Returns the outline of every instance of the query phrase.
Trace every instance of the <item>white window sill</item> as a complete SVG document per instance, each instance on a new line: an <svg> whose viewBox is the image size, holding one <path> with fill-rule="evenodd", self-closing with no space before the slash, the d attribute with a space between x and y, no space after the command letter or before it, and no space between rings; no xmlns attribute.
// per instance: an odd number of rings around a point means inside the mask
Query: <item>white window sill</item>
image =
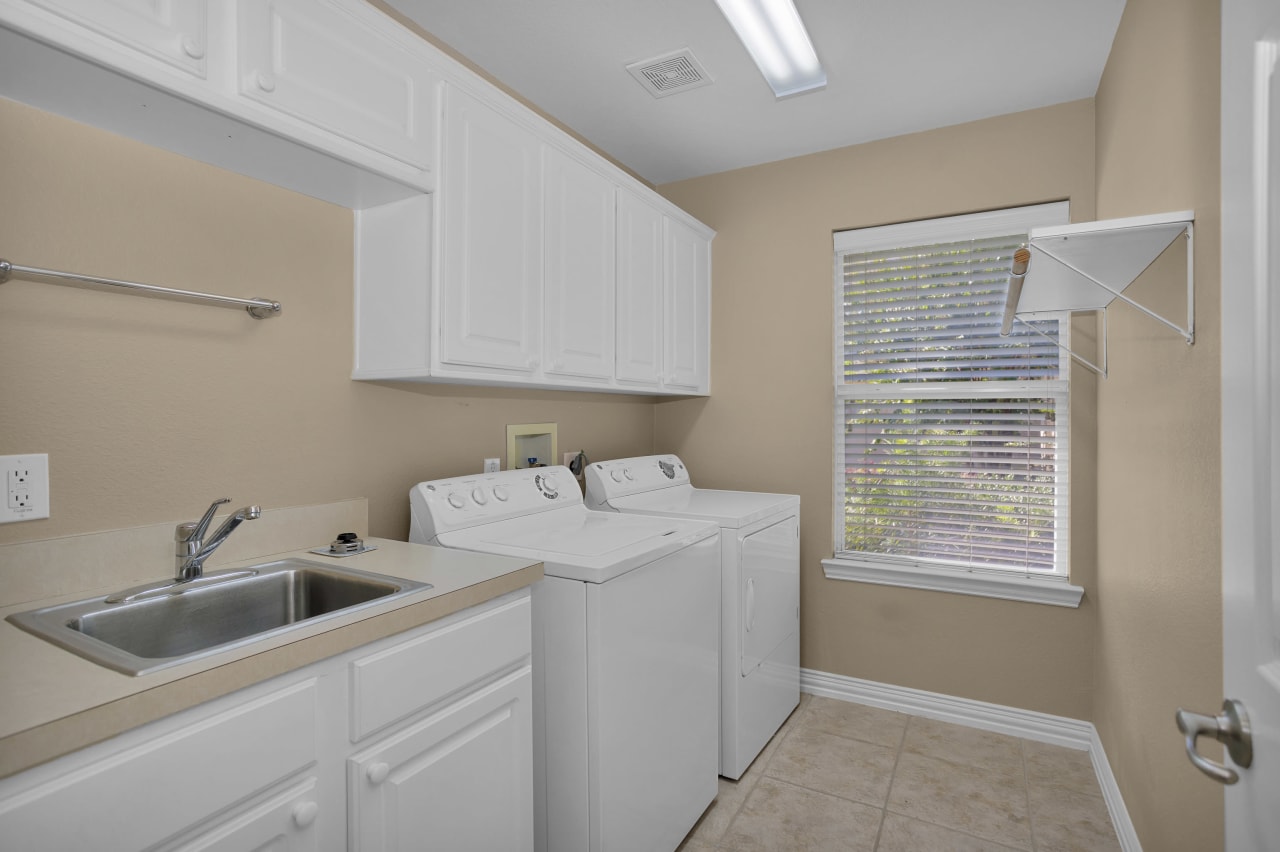
<svg viewBox="0 0 1280 852"><path fill-rule="evenodd" d="M961 571L920 567L894 567L878 566L837 558L822 559L825 576L829 579L844 580L1044 604L1073 608L1078 607L1084 591L1082 587L1072 585L1065 579L965 572Z"/></svg>

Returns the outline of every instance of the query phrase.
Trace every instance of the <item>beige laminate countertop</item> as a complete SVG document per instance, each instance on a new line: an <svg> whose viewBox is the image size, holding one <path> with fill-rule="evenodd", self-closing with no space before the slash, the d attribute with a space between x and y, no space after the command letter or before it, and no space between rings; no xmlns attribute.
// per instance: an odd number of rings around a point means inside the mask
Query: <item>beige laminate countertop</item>
<svg viewBox="0 0 1280 852"><path fill-rule="evenodd" d="M378 550L333 561L342 566L428 583L434 587L388 603L298 628L288 633L137 678L102 667L3 621L10 613L112 593L116 588L94 590L0 609L0 777L4 777L220 696L360 646L408 630L532 584L543 576L542 563L381 539L366 540ZM301 549L217 566L219 571L290 557L328 563L330 558Z"/></svg>

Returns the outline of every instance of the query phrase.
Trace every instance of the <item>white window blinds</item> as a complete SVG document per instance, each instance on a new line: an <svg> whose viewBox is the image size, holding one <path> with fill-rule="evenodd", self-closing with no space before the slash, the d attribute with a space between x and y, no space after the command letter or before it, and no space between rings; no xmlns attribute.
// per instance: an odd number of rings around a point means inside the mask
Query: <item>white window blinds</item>
<svg viewBox="0 0 1280 852"><path fill-rule="evenodd" d="M839 557L879 563L1065 575L1067 570L1067 360L1056 341L1070 326L1055 319L1038 324L1043 336L1024 329L1006 338L999 335L1011 258L1029 227L1065 219L1065 204L838 234L836 260L838 304L836 384L839 529L836 547Z"/></svg>

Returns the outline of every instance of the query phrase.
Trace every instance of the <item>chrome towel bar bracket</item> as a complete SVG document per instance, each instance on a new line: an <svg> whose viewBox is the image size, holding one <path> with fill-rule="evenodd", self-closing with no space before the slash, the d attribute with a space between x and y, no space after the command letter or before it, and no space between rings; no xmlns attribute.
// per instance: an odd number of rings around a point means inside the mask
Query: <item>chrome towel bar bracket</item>
<svg viewBox="0 0 1280 852"><path fill-rule="evenodd" d="M73 281L112 286L149 295L164 296L187 300L192 300L227 307L244 308L249 315L256 319L263 319L281 314L283 308L279 302L260 298L246 299L164 287L140 283L18 265L0 258L0 283L7 281L13 273L55 279L55 283L62 281Z"/></svg>

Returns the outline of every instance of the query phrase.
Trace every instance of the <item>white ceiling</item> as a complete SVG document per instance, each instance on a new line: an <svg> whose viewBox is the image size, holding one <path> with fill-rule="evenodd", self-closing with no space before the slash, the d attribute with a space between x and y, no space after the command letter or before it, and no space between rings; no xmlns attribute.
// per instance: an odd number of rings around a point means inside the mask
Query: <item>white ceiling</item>
<svg viewBox="0 0 1280 852"><path fill-rule="evenodd" d="M828 75L827 88L778 102L712 0L388 0L390 5L648 181L657 184L1093 96L1104 68L1125 0L796 0ZM626 71L625 65L689 47L714 80L713 84L656 100Z"/></svg>

